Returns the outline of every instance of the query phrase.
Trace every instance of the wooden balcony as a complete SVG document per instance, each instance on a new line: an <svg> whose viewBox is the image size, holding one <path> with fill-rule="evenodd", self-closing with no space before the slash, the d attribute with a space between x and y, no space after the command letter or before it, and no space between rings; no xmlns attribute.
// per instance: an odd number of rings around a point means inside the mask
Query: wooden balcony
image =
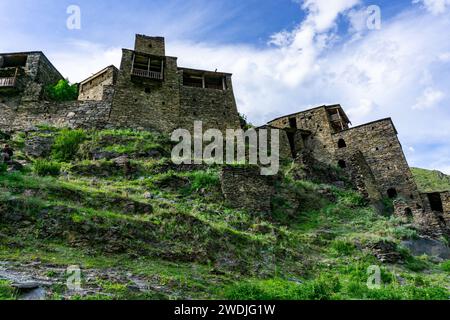
<svg viewBox="0 0 450 320"><path fill-rule="evenodd" d="M163 80L163 74L162 72L158 72L134 68L131 70L131 74L134 76L140 77L157 80Z"/></svg>
<svg viewBox="0 0 450 320"><path fill-rule="evenodd" d="M0 87L15 87L16 83L16 77L2 77L4 78L0 78Z"/></svg>

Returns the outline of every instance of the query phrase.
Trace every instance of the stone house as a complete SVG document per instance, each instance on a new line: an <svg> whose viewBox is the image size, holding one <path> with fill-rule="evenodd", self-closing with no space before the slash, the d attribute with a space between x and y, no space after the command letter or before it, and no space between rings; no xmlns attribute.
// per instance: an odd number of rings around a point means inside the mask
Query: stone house
<svg viewBox="0 0 450 320"><path fill-rule="evenodd" d="M16 94L20 95L22 101L37 101L42 98L45 86L55 83L64 78L41 51L34 52L4 53L0 53L0 96L8 96Z"/></svg>

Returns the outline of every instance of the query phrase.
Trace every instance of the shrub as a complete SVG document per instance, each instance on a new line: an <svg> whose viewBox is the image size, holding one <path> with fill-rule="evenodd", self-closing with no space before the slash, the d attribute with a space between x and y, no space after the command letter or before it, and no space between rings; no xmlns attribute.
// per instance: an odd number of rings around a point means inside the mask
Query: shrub
<svg viewBox="0 0 450 320"><path fill-rule="evenodd" d="M86 136L83 130L75 130L64 129L60 133L55 139L54 144L52 148L52 156L54 160L66 162L72 160L77 152L81 143L83 142Z"/></svg>
<svg viewBox="0 0 450 320"><path fill-rule="evenodd" d="M206 189L212 187L216 186L220 183L218 175L218 173L210 170L206 171L199 171L193 172L189 174L189 179L191 182L191 191L197 191L204 188Z"/></svg>
<svg viewBox="0 0 450 320"><path fill-rule="evenodd" d="M441 268L443 271L450 272L450 260L448 260L446 261L441 264Z"/></svg>
<svg viewBox="0 0 450 320"><path fill-rule="evenodd" d="M7 164L3 163L0 163L0 174L5 173L7 170Z"/></svg>
<svg viewBox="0 0 450 320"><path fill-rule="evenodd" d="M34 162L33 167L33 172L37 174L37 175L44 176L48 175L52 176L56 176L60 174L61 165L58 163L40 159L39 159Z"/></svg>
<svg viewBox="0 0 450 320"><path fill-rule="evenodd" d="M355 245L352 243L347 241L341 240L334 240L331 245L331 249L338 255L343 256L347 256L351 254L355 249Z"/></svg>
<svg viewBox="0 0 450 320"><path fill-rule="evenodd" d="M76 100L78 97L78 87L76 84L72 85L67 81L69 80L61 80L55 85L50 85L46 87L46 95L50 100L59 101L65 101Z"/></svg>

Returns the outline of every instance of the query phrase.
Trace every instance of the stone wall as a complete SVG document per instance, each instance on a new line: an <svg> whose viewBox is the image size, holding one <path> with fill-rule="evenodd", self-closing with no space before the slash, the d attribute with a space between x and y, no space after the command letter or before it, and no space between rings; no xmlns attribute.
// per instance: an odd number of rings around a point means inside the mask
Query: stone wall
<svg viewBox="0 0 450 320"><path fill-rule="evenodd" d="M346 169L350 174L351 179L359 193L363 195L367 200L370 200L375 203L382 200L383 197L380 191L375 177L362 152L358 150L354 154L349 157L348 162L348 166Z"/></svg>
<svg viewBox="0 0 450 320"><path fill-rule="evenodd" d="M446 214L450 215L450 191L446 191L448 192L442 192L441 195L441 199L444 211Z"/></svg>
<svg viewBox="0 0 450 320"><path fill-rule="evenodd" d="M153 37L137 34L135 40L135 51L154 55L161 56L165 56L165 39L162 37Z"/></svg>
<svg viewBox="0 0 450 320"><path fill-rule="evenodd" d="M314 151L314 156L317 161L329 164L334 163L334 144L331 135L333 131L330 124L326 108L325 106L301 112L290 116L282 117L268 123L274 127L283 128L291 128L290 123L290 119L295 118L298 129L306 130L312 133L305 138L304 143L305 148ZM303 139L299 135L295 141L299 143L298 139Z"/></svg>
<svg viewBox="0 0 450 320"><path fill-rule="evenodd" d="M336 150L335 158L337 162L340 160L347 161L357 151L361 152L370 168L375 178L380 191L385 196L387 196L388 190L393 188L397 191L398 195L404 198L418 203L421 201L419 193L412 174L403 152L402 147L398 139L396 130L391 119L384 119L379 121L356 127L334 134L332 136ZM338 145L340 138L345 141L346 147L340 149Z"/></svg>
<svg viewBox="0 0 450 320"><path fill-rule="evenodd" d="M117 81L110 121L116 126L152 130L169 133L175 129L179 121L180 82L177 72L177 67L176 58L167 57L165 60L164 73L164 81L157 80L132 78L131 74L134 51L125 49L124 48L120 70Z"/></svg>
<svg viewBox="0 0 450 320"><path fill-rule="evenodd" d="M193 128L194 121L202 121L204 130L212 128L221 130L224 134L227 128L236 129L240 128L240 122L232 87L231 77L227 77L227 89L223 90L203 88L191 87L180 85L180 127L188 129ZM180 83L182 83L182 71L179 71Z"/></svg>
<svg viewBox="0 0 450 320"><path fill-rule="evenodd" d="M259 130L264 129L268 130L267 131L268 145L270 151L272 133L271 130L279 130L279 158L282 159L292 159L292 152L287 133L285 130L281 130L272 126L266 125L267 126L263 126L256 128L256 130L259 134Z"/></svg>
<svg viewBox="0 0 450 320"><path fill-rule="evenodd" d="M277 177L273 176L264 176L260 175L260 168L251 166L244 167L224 166L222 169L220 176L222 191L227 203L230 207L249 211L251 213L271 213L271 202L276 192L275 188L275 184Z"/></svg>
<svg viewBox="0 0 450 320"><path fill-rule="evenodd" d="M23 102L17 105L10 100L8 104L4 103L0 103L0 130L7 132L32 128L34 126L44 124L60 127L81 128L103 128L108 126L109 116L111 109L111 101L113 93L113 88L108 86L105 89L106 101L80 101L58 102L41 101L35 102Z"/></svg>
<svg viewBox="0 0 450 320"><path fill-rule="evenodd" d="M93 100L97 101L106 100L106 97L104 97L104 86L110 86L114 85L117 78L117 70L113 65L103 72L97 76L92 78L89 78L80 84L78 100L83 100L81 101L89 100Z"/></svg>

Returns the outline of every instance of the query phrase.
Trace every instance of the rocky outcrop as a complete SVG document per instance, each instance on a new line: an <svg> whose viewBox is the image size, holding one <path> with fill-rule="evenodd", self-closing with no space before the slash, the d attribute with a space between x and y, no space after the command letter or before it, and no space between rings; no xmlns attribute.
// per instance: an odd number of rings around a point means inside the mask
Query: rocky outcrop
<svg viewBox="0 0 450 320"><path fill-rule="evenodd" d="M54 141L54 137L50 136L32 136L34 137L27 138L25 142L24 151L27 155L32 157L39 158L44 158L49 156L51 152Z"/></svg>

